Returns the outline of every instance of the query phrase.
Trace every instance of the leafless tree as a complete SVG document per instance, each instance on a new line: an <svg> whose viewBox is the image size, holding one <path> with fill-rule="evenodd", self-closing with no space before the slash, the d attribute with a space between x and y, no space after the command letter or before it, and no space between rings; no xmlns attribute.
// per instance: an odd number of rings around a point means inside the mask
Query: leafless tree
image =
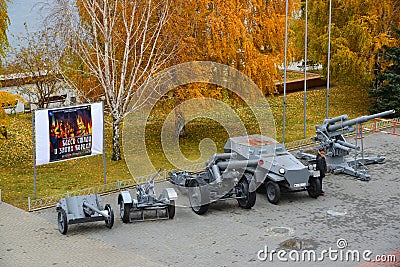
<svg viewBox="0 0 400 267"><path fill-rule="evenodd" d="M55 39L52 30L43 26L43 28L33 33L29 32L27 27L25 27L25 33L19 37L20 41L18 47L12 49L7 64L8 71L12 73L16 77L20 84L18 84L20 93L29 96L29 101L34 100L39 108L47 108L52 95L58 94L63 88L62 80L59 74L59 64L62 57L62 53L60 49L59 44ZM33 84L29 88L25 88L23 84Z"/></svg>
<svg viewBox="0 0 400 267"><path fill-rule="evenodd" d="M106 107L113 120L113 151L112 160L121 160L120 145L120 126L123 118L141 106L140 102L131 103L133 98L145 100L136 96L143 93L140 88L149 79L162 69L169 60L172 54L173 47L170 40L163 35L163 30L168 18L169 0L77 0L75 5L75 0L56 0L57 5L52 7L50 19L60 30L61 36L66 37L65 41L66 47L80 64L79 69L81 76L86 75L94 78L96 86L92 86L91 90L99 90L106 103ZM79 90L81 86L72 76L68 76L68 81ZM86 91L84 95L91 95Z"/></svg>

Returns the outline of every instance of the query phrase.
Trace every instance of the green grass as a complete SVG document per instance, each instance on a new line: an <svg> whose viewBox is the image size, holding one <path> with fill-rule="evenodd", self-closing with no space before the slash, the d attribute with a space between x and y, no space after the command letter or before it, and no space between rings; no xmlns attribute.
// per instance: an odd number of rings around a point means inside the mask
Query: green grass
<svg viewBox="0 0 400 267"><path fill-rule="evenodd" d="M33 165L31 127L31 114L18 114L8 116L10 126L8 130L9 140L0 139L0 158L1 162L0 169L0 189L2 189L2 200L25 209L27 205L27 198L33 196ZM40 198L103 184L103 160L102 155L50 164L37 167L37 197ZM189 123L186 128L187 136L180 141L180 147L184 155L190 159L198 159L200 155L198 144L204 137L212 138L216 144L218 150L221 151L228 135L221 125L214 121L203 119L198 119ZM351 118L367 114L368 100L366 92L355 91L350 88L338 87L331 88L329 113L330 117L346 114ZM287 107L285 143L303 138L303 91L287 95ZM160 133L163 121L160 119L149 122L146 131L146 139L147 151L155 168L163 168L170 169L171 165L163 153L161 146ZM306 93L308 97L307 108L307 138L314 136L315 125L321 123L325 117L325 90L311 90ZM106 148L107 182L128 179L132 177L123 159L118 162L111 161L111 128L106 125ZM274 116L276 128L276 138L281 141L282 121L282 112L283 96L267 97ZM251 116L246 118L246 126L251 134L256 132L256 123ZM137 160L138 167L135 177L144 174L148 171L140 167L141 156L139 154ZM242 113L246 114L246 108L241 108Z"/></svg>

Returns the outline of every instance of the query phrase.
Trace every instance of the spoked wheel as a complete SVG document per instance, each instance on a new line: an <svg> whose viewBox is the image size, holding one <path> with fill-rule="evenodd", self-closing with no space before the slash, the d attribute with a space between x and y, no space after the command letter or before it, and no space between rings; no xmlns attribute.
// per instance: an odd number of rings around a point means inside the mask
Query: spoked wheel
<svg viewBox="0 0 400 267"><path fill-rule="evenodd" d="M275 182L271 181L268 181L266 184L266 194L269 202L273 204L277 204L279 202L280 198L280 189L279 185Z"/></svg>
<svg viewBox="0 0 400 267"><path fill-rule="evenodd" d="M321 186L320 184L320 180L317 178L311 177L309 181L309 185L307 189L308 193L309 196L313 198L318 198L321 192L320 191Z"/></svg>
<svg viewBox="0 0 400 267"><path fill-rule="evenodd" d="M175 202L174 200L170 200L170 203L168 205L168 217L169 219L173 219L175 215Z"/></svg>
<svg viewBox="0 0 400 267"><path fill-rule="evenodd" d="M238 197L242 197L244 198L239 198L237 199L239 206L243 208L248 209L252 208L255 204L256 200L256 192L249 192L249 184L247 179L244 175L241 180L239 182L237 186L240 194Z"/></svg>
<svg viewBox="0 0 400 267"><path fill-rule="evenodd" d="M106 227L111 229L113 227L114 221L114 214L113 210L109 204L106 204L104 209L108 212L109 218L105 218L107 219L105 221Z"/></svg>
<svg viewBox="0 0 400 267"><path fill-rule="evenodd" d="M209 195L208 190L203 187L199 186L199 183L195 180L193 180L189 188L189 199L192 210L197 214L201 215L208 211L209 203Z"/></svg>
<svg viewBox="0 0 400 267"><path fill-rule="evenodd" d="M120 203L119 208L120 206L120 216L122 220L124 223L128 223L130 220L130 215L131 203L124 203L121 199Z"/></svg>
<svg viewBox="0 0 400 267"><path fill-rule="evenodd" d="M67 217L66 213L64 209L60 209L58 212L58 228L60 233L65 235L66 234L68 230L68 226Z"/></svg>

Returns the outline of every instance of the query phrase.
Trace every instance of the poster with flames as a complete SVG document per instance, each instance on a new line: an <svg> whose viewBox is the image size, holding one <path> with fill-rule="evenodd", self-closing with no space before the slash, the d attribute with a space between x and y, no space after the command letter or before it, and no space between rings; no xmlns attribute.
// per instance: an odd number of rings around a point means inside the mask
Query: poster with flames
<svg viewBox="0 0 400 267"><path fill-rule="evenodd" d="M48 110L50 138L50 162L71 158L83 156L91 154L92 138L92 122L90 106L81 106L81 107L58 110Z"/></svg>
<svg viewBox="0 0 400 267"><path fill-rule="evenodd" d="M35 112L36 146L36 165L38 165L87 156L99 154L103 154L103 108L102 103L95 103L64 108L40 110Z"/></svg>

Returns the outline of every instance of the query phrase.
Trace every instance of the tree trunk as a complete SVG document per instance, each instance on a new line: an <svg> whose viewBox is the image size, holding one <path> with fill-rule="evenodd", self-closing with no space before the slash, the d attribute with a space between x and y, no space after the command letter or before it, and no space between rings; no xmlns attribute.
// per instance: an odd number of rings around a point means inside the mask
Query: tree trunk
<svg viewBox="0 0 400 267"><path fill-rule="evenodd" d="M182 112L178 109L180 108L176 108L175 111L176 120L175 123L175 136L178 138L183 137L186 135L185 128L185 119Z"/></svg>
<svg viewBox="0 0 400 267"><path fill-rule="evenodd" d="M113 148L112 159L114 161L118 161L122 159L121 155L120 144L120 120L113 118L113 128L112 147Z"/></svg>

